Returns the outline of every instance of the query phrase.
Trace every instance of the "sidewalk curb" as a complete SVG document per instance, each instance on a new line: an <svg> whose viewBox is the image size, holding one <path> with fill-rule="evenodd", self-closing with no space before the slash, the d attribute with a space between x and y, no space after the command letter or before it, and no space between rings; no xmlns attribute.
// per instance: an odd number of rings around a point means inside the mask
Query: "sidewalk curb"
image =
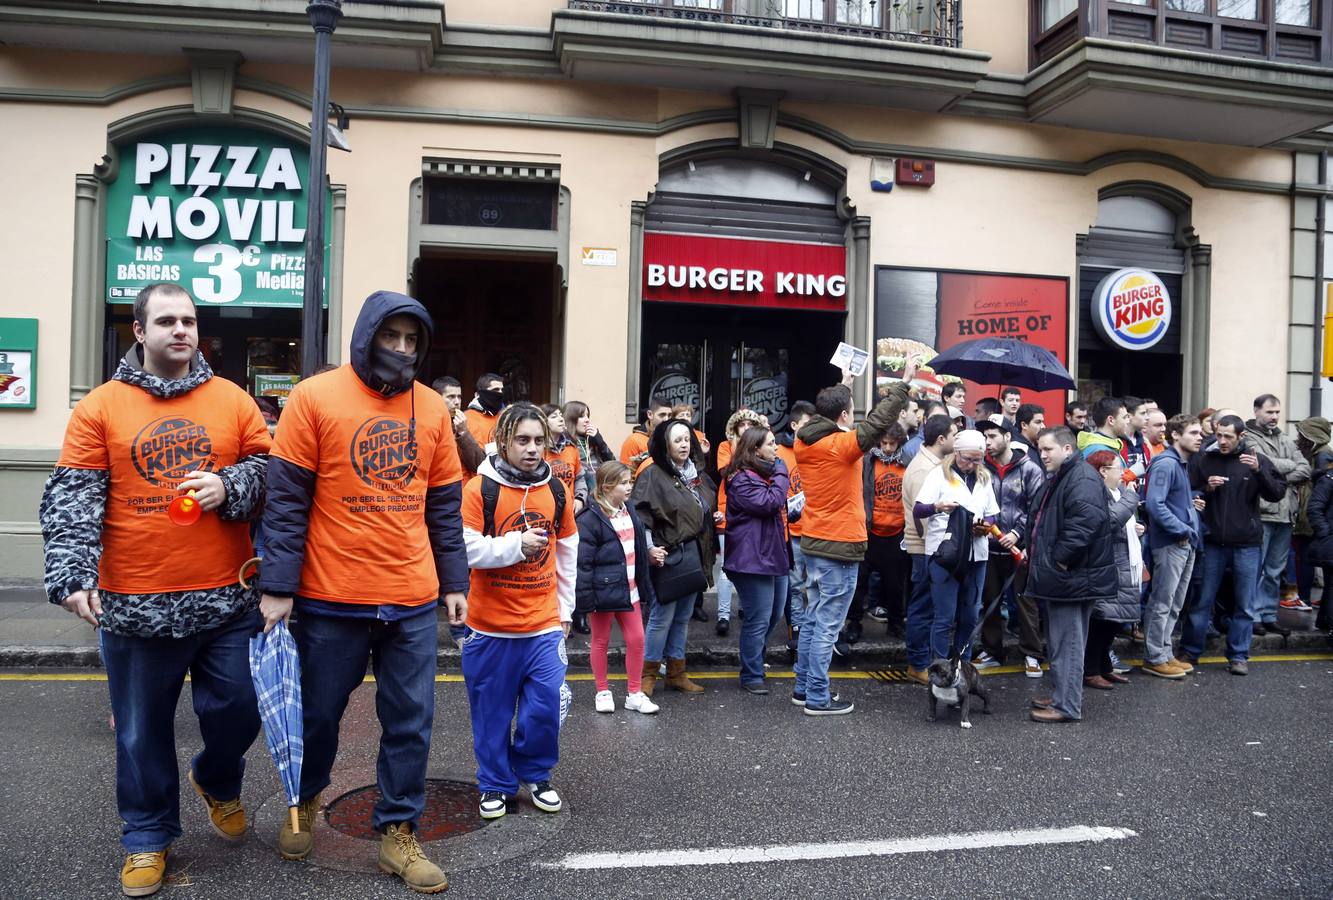
<svg viewBox="0 0 1333 900"><path fill-rule="evenodd" d="M100 668L102 663L96 646L0 646L0 668ZM842 663L835 659L833 666L863 669L905 666L907 662L905 647L900 641L868 640L855 645L852 657ZM1253 656L1294 652L1310 652L1328 650L1331 644L1324 633L1316 631L1295 632L1287 639L1272 634L1254 639L1251 650ZM739 648L734 642L723 646L696 646L687 650L687 665L698 668L739 668ZM460 651L442 636L436 664L440 671L457 672L460 668ZM575 669L589 669L589 650L577 645L568 649L569 665ZM788 652L780 645L767 648L764 660L771 665L785 667L791 665ZM624 665L624 648L612 647L607 654L612 670ZM1219 638L1209 642L1204 655L1225 655L1225 642Z"/></svg>

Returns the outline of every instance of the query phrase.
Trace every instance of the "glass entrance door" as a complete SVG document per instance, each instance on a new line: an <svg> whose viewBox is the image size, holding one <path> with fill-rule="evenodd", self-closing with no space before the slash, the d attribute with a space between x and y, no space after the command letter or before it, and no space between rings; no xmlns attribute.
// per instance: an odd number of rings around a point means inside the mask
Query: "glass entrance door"
<svg viewBox="0 0 1333 900"><path fill-rule="evenodd" d="M788 393L790 352L787 347L769 343L759 346L750 343L742 342L732 346L730 357L730 381L728 393L730 410L751 409L766 417L772 429L779 429L787 424L789 403Z"/></svg>

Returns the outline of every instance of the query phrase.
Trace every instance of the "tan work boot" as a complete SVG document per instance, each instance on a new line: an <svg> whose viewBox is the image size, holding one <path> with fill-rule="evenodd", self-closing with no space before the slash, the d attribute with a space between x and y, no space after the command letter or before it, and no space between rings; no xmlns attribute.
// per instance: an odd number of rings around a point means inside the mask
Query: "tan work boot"
<svg viewBox="0 0 1333 900"><path fill-rule="evenodd" d="M123 866L121 874L122 891L125 896L134 897L142 897L154 894L162 887L168 853L165 849L160 851L129 853Z"/></svg>
<svg viewBox="0 0 1333 900"><path fill-rule="evenodd" d="M283 823L278 839L278 846L281 856L288 860L296 861L304 859L309 855L313 848L314 839L313 834L314 820L320 808L320 794L297 805L297 815L300 832L293 832L290 820L290 813L284 817Z"/></svg>
<svg viewBox="0 0 1333 900"><path fill-rule="evenodd" d="M665 681L666 685L673 689L689 693L696 693L703 692L704 688L690 680L686 673L686 660L681 658L667 660L667 675Z"/></svg>
<svg viewBox="0 0 1333 900"><path fill-rule="evenodd" d="M218 801L202 789L195 779L192 768L188 773L187 777L190 784L203 801L207 809L211 826L216 833L225 840L236 843L244 839L247 824L245 812L240 798L224 801Z"/></svg>
<svg viewBox="0 0 1333 900"><path fill-rule="evenodd" d="M645 660L641 677L641 692L651 698L655 687L661 663L655 660Z"/></svg>
<svg viewBox="0 0 1333 900"><path fill-rule="evenodd" d="M1187 662L1176 657L1174 657L1166 664L1185 673L1189 673L1194 671L1194 666Z"/></svg>
<svg viewBox="0 0 1333 900"><path fill-rule="evenodd" d="M911 681L924 685L929 683L928 673L924 670L917 669L909 665L906 671L906 677Z"/></svg>
<svg viewBox="0 0 1333 900"><path fill-rule="evenodd" d="M1151 664L1145 662L1142 667L1143 672L1154 675L1161 678L1176 680L1183 679L1187 673L1173 666L1169 663Z"/></svg>
<svg viewBox="0 0 1333 900"><path fill-rule="evenodd" d="M426 858L416 837L408 823L389 824L381 839L379 854L379 868L386 873L399 876L411 890L423 893L440 893L448 887L448 880L440 868Z"/></svg>

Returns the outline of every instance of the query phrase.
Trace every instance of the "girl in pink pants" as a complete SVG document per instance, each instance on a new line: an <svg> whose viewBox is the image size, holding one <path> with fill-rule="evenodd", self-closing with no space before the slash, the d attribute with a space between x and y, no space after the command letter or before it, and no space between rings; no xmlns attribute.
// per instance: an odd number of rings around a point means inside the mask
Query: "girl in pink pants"
<svg viewBox="0 0 1333 900"><path fill-rule="evenodd" d="M597 470L593 501L576 518L579 534L578 565L576 587L576 611L586 614L592 632L590 658L597 689L595 707L598 712L612 713L616 703L609 688L607 653L613 620L619 623L626 644L627 694L624 708L646 714L656 713L659 707L640 689L644 655L644 632L640 604L654 602L649 566L658 562L663 552L649 543L644 527L627 503L631 488L630 470L621 463L613 461L603 463Z"/></svg>

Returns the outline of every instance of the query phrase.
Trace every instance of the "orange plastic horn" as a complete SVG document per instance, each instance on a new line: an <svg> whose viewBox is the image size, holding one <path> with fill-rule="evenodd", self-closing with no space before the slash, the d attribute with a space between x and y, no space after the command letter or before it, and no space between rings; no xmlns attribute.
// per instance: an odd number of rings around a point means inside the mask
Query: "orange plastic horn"
<svg viewBox="0 0 1333 900"><path fill-rule="evenodd" d="M202 511L194 490L190 490L187 494L176 497L170 504L168 508L168 516L172 523L179 526L187 526L195 524L199 520Z"/></svg>
<svg viewBox="0 0 1333 900"><path fill-rule="evenodd" d="M1004 534L997 525L991 524L989 528L989 532L997 541L1003 538ZM1024 558L1024 551L1015 546L1010 548L1009 551L1016 561L1022 561Z"/></svg>

